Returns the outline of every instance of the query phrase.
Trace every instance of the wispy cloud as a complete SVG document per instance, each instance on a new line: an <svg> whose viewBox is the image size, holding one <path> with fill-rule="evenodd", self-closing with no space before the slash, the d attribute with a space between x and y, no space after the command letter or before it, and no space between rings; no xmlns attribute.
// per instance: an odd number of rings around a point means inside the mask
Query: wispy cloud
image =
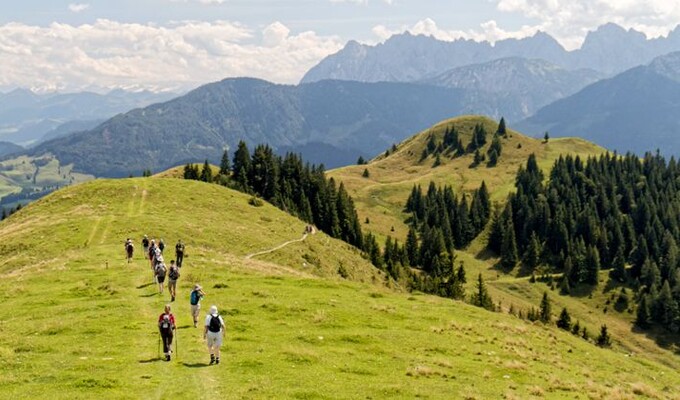
<svg viewBox="0 0 680 400"><path fill-rule="evenodd" d="M12 23L0 26L0 58L2 62L0 86L20 86L46 90L79 90L93 86L109 88L164 89L184 89L227 77L250 76L281 83L296 83L306 71L326 56L339 50L343 44L336 36L321 36L312 31L293 33L283 23L275 22L261 30L256 30L239 23L226 21L204 22L188 21L162 26L151 24L124 23L108 20L99 20L95 23L76 26L56 22L46 27Z"/></svg>
<svg viewBox="0 0 680 400"><path fill-rule="evenodd" d="M91 4L81 3L70 3L68 7L70 11L74 12L75 13L79 13L89 8Z"/></svg>

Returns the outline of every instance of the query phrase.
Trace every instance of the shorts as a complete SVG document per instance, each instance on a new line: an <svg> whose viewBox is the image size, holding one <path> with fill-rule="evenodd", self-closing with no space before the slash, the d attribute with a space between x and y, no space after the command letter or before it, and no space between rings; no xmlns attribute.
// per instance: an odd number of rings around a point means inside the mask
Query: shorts
<svg viewBox="0 0 680 400"><path fill-rule="evenodd" d="M165 279L165 276L157 276L157 282L159 283L163 283Z"/></svg>
<svg viewBox="0 0 680 400"><path fill-rule="evenodd" d="M221 347L223 339L222 332L214 332L208 331L206 336L208 349L209 348L216 347Z"/></svg>
<svg viewBox="0 0 680 400"><path fill-rule="evenodd" d="M191 313L194 318L196 318L199 316L200 308L200 304L195 304L197 305L191 305Z"/></svg>
<svg viewBox="0 0 680 400"><path fill-rule="evenodd" d="M176 287L177 281L178 280L169 279L168 282L168 287Z"/></svg>

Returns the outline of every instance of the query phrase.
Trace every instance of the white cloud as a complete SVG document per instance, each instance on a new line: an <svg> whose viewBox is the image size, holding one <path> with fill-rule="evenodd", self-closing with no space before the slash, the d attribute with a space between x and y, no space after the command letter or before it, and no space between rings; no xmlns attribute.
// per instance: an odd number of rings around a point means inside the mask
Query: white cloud
<svg viewBox="0 0 680 400"><path fill-rule="evenodd" d="M656 37L666 34L676 26L680 20L680 2L667 0L494 0L497 4L497 9L504 12L517 13L537 21L536 28L547 32L554 36L566 47L571 49L579 47L588 31L608 22L613 22L627 28L633 28L644 33L649 37Z"/></svg>
<svg viewBox="0 0 680 400"><path fill-rule="evenodd" d="M285 25L277 21L258 32L241 24L226 21L204 22L190 21L176 22L165 26L125 23L108 20L99 20L95 23L76 26L56 22L46 27L12 23L0 26L0 87L20 86L43 90L73 91L95 86L109 88L184 89L227 77L244 76L257 77L280 83L296 83L305 72L324 57L339 50L343 44L338 37L322 37L311 31L292 34Z"/></svg>
<svg viewBox="0 0 680 400"><path fill-rule="evenodd" d="M89 8L90 6L89 4L79 3L70 3L68 7L71 12L77 13L81 12Z"/></svg>

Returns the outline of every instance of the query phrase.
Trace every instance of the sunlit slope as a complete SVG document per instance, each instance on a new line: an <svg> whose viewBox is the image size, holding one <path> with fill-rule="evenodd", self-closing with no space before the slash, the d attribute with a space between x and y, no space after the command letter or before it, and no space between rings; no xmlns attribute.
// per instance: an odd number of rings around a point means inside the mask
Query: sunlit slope
<svg viewBox="0 0 680 400"><path fill-rule="evenodd" d="M471 191L478 188L482 181L486 182L492 201L504 201L510 191L514 190L515 175L520 165L525 165L530 154L535 154L540 167L547 172L559 155L573 154L583 157L600 154L606 150L582 139L574 138L551 139L546 143L541 139L530 138L508 128L508 138L501 139L503 147L497 166L489 168L485 162L474 168L469 168L473 161L473 154L455 158L445 155L440 156L441 165L433 167L435 160L433 156L420 160L431 134L440 142L447 127L455 126L464 145L469 144L475 124L482 124L488 133L487 142L481 152L485 154L498 127L498 121L478 116L463 116L444 121L411 137L397 146L397 150L387 156L383 154L366 165L355 165L329 171L329 176L343 182L353 198L361 220L369 217L369 224L364 224L365 228L382 236L391 235L401 240L406 237L407 226L404 222L407 216L402 210L413 186L420 184L425 192L431 180L439 185L450 184L458 193ZM368 178L362 177L365 169L370 173Z"/></svg>

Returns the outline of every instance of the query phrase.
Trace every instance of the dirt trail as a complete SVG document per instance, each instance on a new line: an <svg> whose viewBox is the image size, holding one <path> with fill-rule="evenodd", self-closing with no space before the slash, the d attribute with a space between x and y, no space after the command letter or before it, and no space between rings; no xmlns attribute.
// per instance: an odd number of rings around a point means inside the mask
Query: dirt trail
<svg viewBox="0 0 680 400"><path fill-rule="evenodd" d="M302 237L299 239L288 241L282 244L270 249L246 255L245 258L247 260L252 258L253 257L265 254L271 253L280 249L290 244L303 241L307 238L308 234L309 233L304 233Z"/></svg>

